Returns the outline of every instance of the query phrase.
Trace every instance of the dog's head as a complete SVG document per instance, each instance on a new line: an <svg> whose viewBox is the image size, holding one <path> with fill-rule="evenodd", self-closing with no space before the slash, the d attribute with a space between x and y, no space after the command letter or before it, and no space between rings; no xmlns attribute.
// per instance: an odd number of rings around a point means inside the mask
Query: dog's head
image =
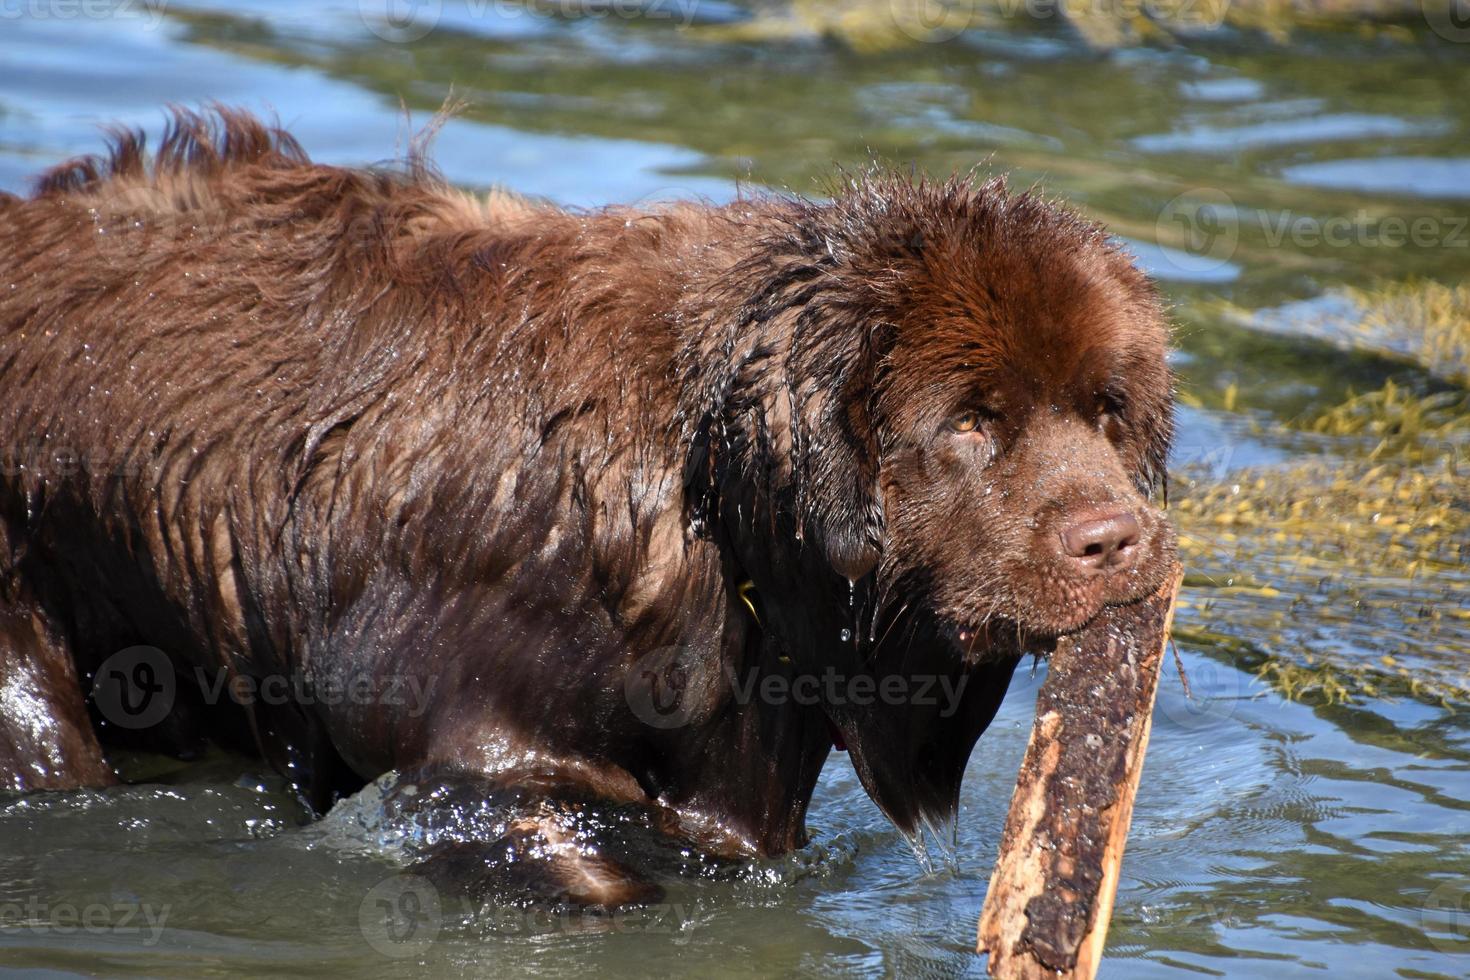
<svg viewBox="0 0 1470 980"><path fill-rule="evenodd" d="M994 627L1041 639L1079 629L1107 605L1139 599L1157 588L1173 558L1174 534L1149 499L1162 480L1173 425L1167 323L1152 285L1097 227L1032 195L1009 196L997 181L980 187L892 182L877 189L863 184L810 213L837 256L829 276L844 283L845 298L823 304L831 329L814 328L801 356L816 373L824 362L845 367L809 419L808 444L839 458L821 463L806 498L834 569L853 579L875 569L881 581L907 597L918 592L961 647L973 647Z"/></svg>
<svg viewBox="0 0 1470 980"><path fill-rule="evenodd" d="M822 704L872 798L905 830L954 813L969 751L995 713L1019 656L1091 621L1105 608L1153 593L1173 566L1174 534L1150 499L1162 482L1173 424L1166 320L1152 285L1099 228L1033 195L1010 196L1001 183L929 182L880 175L850 180L827 202L778 205L751 258L732 268L704 314L721 328L702 335L687 364L698 400L688 417L703 420L686 482L692 515L718 513L740 575L752 577L763 599L762 627L773 631L797 672L888 683L896 695L864 699L824 694ZM733 217L745 224L773 213L738 209ZM920 697L939 688L953 692L947 700Z"/></svg>

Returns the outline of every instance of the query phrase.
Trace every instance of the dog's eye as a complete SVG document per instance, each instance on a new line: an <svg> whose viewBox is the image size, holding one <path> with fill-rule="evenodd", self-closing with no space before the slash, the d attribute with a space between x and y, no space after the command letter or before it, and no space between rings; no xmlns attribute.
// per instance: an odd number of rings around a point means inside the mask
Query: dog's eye
<svg viewBox="0 0 1470 980"><path fill-rule="evenodd" d="M1124 422L1124 406L1120 399L1110 395L1105 395L1100 400L1097 411L1096 423L1099 430L1109 439L1116 442L1122 438Z"/></svg>
<svg viewBox="0 0 1470 980"><path fill-rule="evenodd" d="M949 427L956 433L972 433L979 429L981 424L981 418L978 412L972 411L966 411L955 416L949 422Z"/></svg>

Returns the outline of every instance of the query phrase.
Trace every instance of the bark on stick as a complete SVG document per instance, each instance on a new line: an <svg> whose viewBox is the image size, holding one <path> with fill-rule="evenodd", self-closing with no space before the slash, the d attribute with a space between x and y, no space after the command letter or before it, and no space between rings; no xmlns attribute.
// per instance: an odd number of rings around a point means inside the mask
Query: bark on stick
<svg viewBox="0 0 1470 980"><path fill-rule="evenodd" d="M1036 717L1002 835L1000 849L979 923L978 951L989 953L988 971L1001 980L1048 977L1091 978L1096 974L1106 935L1147 742L1158 681L1182 573L1177 567L1162 589L1142 602L1105 610L1087 629L1059 640L1038 698Z"/></svg>

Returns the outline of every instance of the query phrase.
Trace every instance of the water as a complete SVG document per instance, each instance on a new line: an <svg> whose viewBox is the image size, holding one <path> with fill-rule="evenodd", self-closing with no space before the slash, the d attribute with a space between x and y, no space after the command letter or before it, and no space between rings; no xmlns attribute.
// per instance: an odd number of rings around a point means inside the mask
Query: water
<svg viewBox="0 0 1470 980"><path fill-rule="evenodd" d="M1186 48L1087 52L1055 25L1019 32L997 24L942 45L851 47L815 39L749 41L763 20L735 3L666 4L644 18L547 16L508 5L445 3L435 29L406 44L425 22L365 23L357 3L175 2L99 5L91 18L64 4L17 5L0 13L0 188L16 190L40 167L98 146L98 125L113 121L159 129L162 103L216 99L278 114L318 159L362 164L393 157L451 90L470 106L442 132L434 155L452 181L478 189L501 184L575 205L694 196L727 199L741 182L817 193L833 162L861 163L872 153L940 173L981 165L1075 202L1108 223L1165 285L1181 325L1176 365L1186 401L1176 453L1176 495L1249 478L1248 470L1351 458L1350 442L1290 433L1289 422L1393 379L1429 389L1437 382L1390 343L1363 346L1332 317L1343 287L1430 276L1453 282L1470 270L1470 236L1463 224L1470 152L1470 45L1436 44L1424 30L1322 34L1288 47L1224 35ZM148 758L128 760L138 784L105 792L0 798L0 967L74 974L400 976L410 968L441 975L976 975L969 946L1043 668L1025 669L972 760L952 857L946 828L924 872L912 845L881 819L840 754L831 761L813 808L814 846L786 861L689 878L660 909L615 921L467 909L401 873L375 821L382 802L371 787L324 825L310 826L279 780L250 761L219 756L188 767ZM1304 663L1313 652L1375 664L1388 653L1423 676L1451 676L1470 648L1454 613L1470 604L1463 564L1430 579L1365 574L1315 579L1262 542L1258 549L1196 552L1179 626L1192 702L1171 671L1165 678L1103 973L1110 976L1467 976L1470 966L1470 722L1462 703L1388 690L1346 704L1285 698L1261 667ZM1384 220L1427 221L1425 238L1392 244Z"/></svg>

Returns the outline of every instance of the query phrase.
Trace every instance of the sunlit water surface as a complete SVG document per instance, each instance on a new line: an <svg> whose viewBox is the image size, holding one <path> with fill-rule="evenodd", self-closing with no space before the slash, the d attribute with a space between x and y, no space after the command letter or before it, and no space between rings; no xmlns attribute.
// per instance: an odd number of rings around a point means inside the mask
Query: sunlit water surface
<svg viewBox="0 0 1470 980"><path fill-rule="evenodd" d="M277 113L319 160L363 164L392 158L452 89L470 106L439 135L434 156L449 179L475 189L500 184L574 205L735 194L738 182L821 193L816 177L874 154L944 173L981 164L1074 201L1110 224L1168 289L1184 325L1176 364L1189 393L1175 459L1179 470L1226 480L1241 467L1282 465L1335 447L1273 437L1273 424L1411 368L1351 353L1329 333L1249 328L1213 312L1220 298L1256 311L1313 302L1337 285L1470 272L1470 250L1452 232L1470 194L1470 54L1410 37L1323 37L1294 52L1223 36L1194 49L1086 53L1058 29L965 34L953 42L859 55L817 40L753 45L721 41L715 29L747 18L739 5L697 3L689 30L673 19L551 18L500 5L447 3L436 29L410 44L378 37L353 4L171 3L104 19L6 14L0 30L0 189L22 190L29 175L69 155L97 149L100 124L117 121L158 131L163 103L216 100ZM969 948L1043 668L1025 668L969 766L955 860L928 872L864 796L844 757L834 754L813 808L814 845L792 859L689 880L660 909L613 920L465 908L399 877L373 786L314 826L275 777L249 761L221 757L183 768L141 759L138 784L105 792L0 798L0 965L49 974L398 976L415 969L442 975L948 975L980 972ZM1323 618L1289 634L1255 626L1241 598L1244 647L1181 644L1192 701L1170 668L1164 681L1103 973L1110 976L1470 976L1470 724L1464 711L1408 697L1332 705L1286 701L1253 674L1259 658L1315 641L1378 657L1377 633L1351 617ZM1272 215L1349 216L1362 210L1437 220L1441 241L1396 248L1272 238ZM1169 202L1202 189L1232 207L1227 251L1179 238ZM1225 573L1216 568L1193 586L1180 623L1195 622ZM1465 605L1464 579L1456 576L1432 601Z"/></svg>

